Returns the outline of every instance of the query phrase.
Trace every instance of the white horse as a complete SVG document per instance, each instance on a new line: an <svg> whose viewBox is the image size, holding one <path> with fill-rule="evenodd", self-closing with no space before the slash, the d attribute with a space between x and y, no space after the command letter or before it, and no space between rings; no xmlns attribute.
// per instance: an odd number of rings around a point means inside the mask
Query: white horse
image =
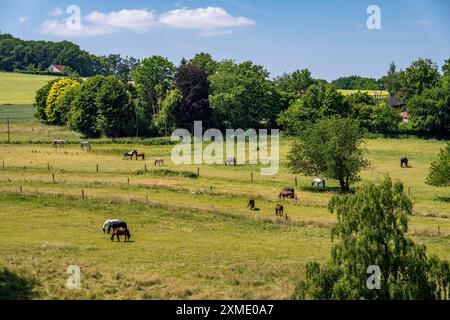
<svg viewBox="0 0 450 320"><path fill-rule="evenodd" d="M107 228L107 226L108 228L111 224L116 223L121 221L117 219L109 219L105 221L102 227L103 232L105 233Z"/></svg>
<svg viewBox="0 0 450 320"><path fill-rule="evenodd" d="M67 142L64 140L54 140L52 143L53 147L59 147L57 146L64 147Z"/></svg>
<svg viewBox="0 0 450 320"><path fill-rule="evenodd" d="M230 158L226 158L225 163L224 161L225 165L232 165L236 166L236 158L232 157L228 157Z"/></svg>
<svg viewBox="0 0 450 320"><path fill-rule="evenodd" d="M326 184L326 183L325 179L322 179L318 178L313 180L311 186L316 186L314 185L325 188Z"/></svg>
<svg viewBox="0 0 450 320"><path fill-rule="evenodd" d="M80 146L82 150L83 149L86 148L90 150L91 149L91 145L90 142L86 141L82 142L80 142Z"/></svg>

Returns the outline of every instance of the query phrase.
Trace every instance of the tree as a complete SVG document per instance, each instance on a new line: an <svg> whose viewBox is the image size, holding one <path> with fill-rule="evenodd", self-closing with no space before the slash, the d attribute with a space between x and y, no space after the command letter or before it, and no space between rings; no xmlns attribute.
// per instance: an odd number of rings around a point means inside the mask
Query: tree
<svg viewBox="0 0 450 320"><path fill-rule="evenodd" d="M386 90L388 91L390 96L393 97L398 93L400 86L397 76L396 66L394 62L393 61L390 65L385 81Z"/></svg>
<svg viewBox="0 0 450 320"><path fill-rule="evenodd" d="M56 109L59 110L60 114L61 124L67 124L70 115L72 104L76 97L77 97L79 85L69 87L67 90L65 90L63 94L58 97L55 104L56 105Z"/></svg>
<svg viewBox="0 0 450 320"><path fill-rule="evenodd" d="M241 129L256 128L273 127L277 114L281 111L278 94L273 85L269 79L269 72L259 65L255 65L249 61L238 64L230 60L225 60L218 65L216 73L210 76L211 92L209 99L213 112L214 126L221 129L228 128L243 128Z"/></svg>
<svg viewBox="0 0 450 320"><path fill-rule="evenodd" d="M363 300L446 299L448 296L450 272L446 261L440 261L435 257L427 258L425 246L416 244L405 235L408 230L408 218L412 213L412 203L405 193L403 184L386 177L381 185L367 184L357 190L354 195L334 196L329 203L329 211L337 215L337 224L332 231L333 246L331 252L331 261L321 267L318 263L308 263L306 270L306 281L302 281L297 285L293 298L298 299L359 299ZM378 266L380 285L379 289L368 287L370 266Z"/></svg>
<svg viewBox="0 0 450 320"><path fill-rule="evenodd" d="M206 73L202 68L190 63L182 63L177 70L175 77L175 82L177 87L181 94L181 101L175 111L175 121L178 127L187 129L193 132L194 121L203 121L205 126L209 126L211 111L208 100L209 86Z"/></svg>
<svg viewBox="0 0 450 320"><path fill-rule="evenodd" d="M427 184L441 187L450 186L450 143L447 143L447 146L440 151L438 155L433 161L431 165L430 171L426 181Z"/></svg>
<svg viewBox="0 0 450 320"><path fill-rule="evenodd" d="M97 104L97 94L102 85L105 78L104 76L95 76L84 81L80 86L76 97L73 102L68 123L71 128L82 133L86 136L91 137L98 137L101 133L97 126L98 109Z"/></svg>
<svg viewBox="0 0 450 320"><path fill-rule="evenodd" d="M162 102L174 85L174 75L175 65L166 58L159 56L151 56L153 57L143 59L142 64L133 71L133 79L137 88L141 102L140 105L142 108L144 127L150 128L151 119L161 111L162 106Z"/></svg>
<svg viewBox="0 0 450 320"><path fill-rule="evenodd" d="M370 116L370 126L369 128L371 132L382 133L394 133L398 131L398 127L402 120L398 110L385 104L381 104L374 107L371 115Z"/></svg>
<svg viewBox="0 0 450 320"><path fill-rule="evenodd" d="M284 92L291 94L297 97L297 98L301 96L314 82L314 80L311 76L311 72L307 69L297 70L289 74L285 72L282 76L275 78L274 82L277 88Z"/></svg>
<svg viewBox="0 0 450 320"><path fill-rule="evenodd" d="M359 180L359 172L368 166L368 161L363 158L365 150L362 146L364 139L365 131L361 129L358 121L347 118L332 117L328 119L323 119L305 129L299 136L293 146L288 156L288 165L294 173L302 173L309 176L316 175L322 175L327 178L331 179L335 179L339 181L342 192L350 192L350 184Z"/></svg>
<svg viewBox="0 0 450 320"><path fill-rule="evenodd" d="M58 99L64 95L65 91L72 87L80 85L77 81L72 79L60 79L60 80L52 84L51 88L48 94L46 101L46 107L45 111L47 122L53 124L58 124L60 125L65 123L64 120L66 118L65 111L59 108L62 106L57 103Z"/></svg>
<svg viewBox="0 0 450 320"><path fill-rule="evenodd" d="M167 136L177 128L176 123L175 114L179 108L181 104L182 98L181 92L177 89L172 89L162 103L162 109L160 113L153 118L152 125L156 130L158 135L163 136L161 135Z"/></svg>
<svg viewBox="0 0 450 320"><path fill-rule="evenodd" d="M97 124L98 131L102 134L111 137L115 137L128 136L132 134L135 128L136 120L135 108L130 96L124 84L114 76L110 76L103 79L103 80L96 97L96 104L98 109Z"/></svg>
<svg viewBox="0 0 450 320"><path fill-rule="evenodd" d="M349 105L346 100L345 97L332 86L326 86L325 96L322 105L320 109L320 113L321 117L329 117L335 115L343 116L347 116L349 112Z"/></svg>
<svg viewBox="0 0 450 320"><path fill-rule="evenodd" d="M434 88L424 89L422 93L416 95L410 99L408 105L410 116L410 122L415 126L416 130L437 136L448 136L450 133L450 75L446 75L441 78Z"/></svg>
<svg viewBox="0 0 450 320"><path fill-rule="evenodd" d="M421 95L424 90L433 88L439 80L440 76L437 65L429 59L418 59L411 64L406 70L398 74L400 85L400 90L407 100L411 98L416 95Z"/></svg>
<svg viewBox="0 0 450 320"><path fill-rule="evenodd" d="M449 75L450 75L450 58L446 60L445 59L445 63L442 68L442 69L444 76Z"/></svg>
<svg viewBox="0 0 450 320"><path fill-rule="evenodd" d="M55 82L59 81L61 79L54 79L49 81L46 84L36 92L34 107L36 108L35 115L36 118L46 121L47 117L45 112L46 108L46 103L49 92Z"/></svg>
<svg viewBox="0 0 450 320"><path fill-rule="evenodd" d="M216 72L218 64L218 62L214 60L210 54L201 52L201 53L195 55L189 62L196 66L201 68L207 75L208 77Z"/></svg>

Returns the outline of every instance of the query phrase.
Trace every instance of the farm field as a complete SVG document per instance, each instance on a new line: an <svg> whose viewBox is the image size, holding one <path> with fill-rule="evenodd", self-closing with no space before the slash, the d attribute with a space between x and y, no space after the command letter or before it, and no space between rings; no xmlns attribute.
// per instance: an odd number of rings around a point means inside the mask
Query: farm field
<svg viewBox="0 0 450 320"><path fill-rule="evenodd" d="M328 201L337 191L338 183L329 180L326 191L310 187L311 178L292 174L286 168L286 157L292 141L283 138L280 145L281 167L276 177L259 176L259 167L246 165L234 167L197 165L174 166L170 161L171 146L94 140L92 151L81 150L78 144L80 136L69 129L28 121L15 121L11 126L11 144L7 144L3 121L0 130L0 217L6 229L15 230L0 242L1 267L5 267L31 285L24 293L25 297L47 299L118 299L122 298L169 299L289 299L296 282L304 276L306 262L314 261L324 262L329 258L331 246L330 232L336 218L326 210ZM424 184L430 161L446 143L433 139L369 139L367 145L370 167L361 174L362 181L378 182L387 173L403 182L414 203L414 214L410 220L410 236L443 259L450 259L450 188L436 188ZM101 231L102 222L108 218L119 218L128 222L132 236L130 243L113 243ZM74 291L65 289L67 265L80 265L82 274L82 290ZM294 186L296 176L298 200L278 200L277 195L284 186ZM146 161L122 160L122 154L132 148L146 153ZM289 223L273 215L276 203L283 204L290 219ZM62 137L70 142L65 148L52 148L49 141ZM399 158L406 155L411 159L411 169L400 169ZM249 197L255 197L258 211L251 211L246 208ZM158 157L165 157L165 167L154 167L152 161Z"/></svg>
<svg viewBox="0 0 450 320"><path fill-rule="evenodd" d="M0 106L8 104L13 105L31 105L33 104L36 92L39 89L48 81L55 78L54 76L33 75L16 73L0 72Z"/></svg>

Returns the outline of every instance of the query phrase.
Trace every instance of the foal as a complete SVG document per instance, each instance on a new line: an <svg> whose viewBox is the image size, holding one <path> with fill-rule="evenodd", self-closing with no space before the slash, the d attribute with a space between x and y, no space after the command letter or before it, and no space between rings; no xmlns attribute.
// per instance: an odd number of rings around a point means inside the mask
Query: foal
<svg viewBox="0 0 450 320"><path fill-rule="evenodd" d="M117 236L117 241L120 242L120 236L122 236L123 235L125 240L124 240L125 242L129 241L131 236L129 230L126 228L117 228L119 229L114 229L112 233L111 240L112 241L113 241L115 236Z"/></svg>

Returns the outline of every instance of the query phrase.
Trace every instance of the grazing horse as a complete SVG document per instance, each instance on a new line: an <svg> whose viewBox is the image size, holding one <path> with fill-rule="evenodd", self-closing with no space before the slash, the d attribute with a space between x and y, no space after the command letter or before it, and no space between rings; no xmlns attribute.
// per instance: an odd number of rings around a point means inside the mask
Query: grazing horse
<svg viewBox="0 0 450 320"><path fill-rule="evenodd" d="M157 158L154 162L154 166L164 166L164 158Z"/></svg>
<svg viewBox="0 0 450 320"><path fill-rule="evenodd" d="M127 223L122 221L117 221L119 222L113 222L109 224L107 232L109 234L112 228L113 232L114 230L119 228L123 228L127 229Z"/></svg>
<svg viewBox="0 0 450 320"><path fill-rule="evenodd" d="M409 166L409 159L405 157L404 157L400 159L401 168L408 168Z"/></svg>
<svg viewBox="0 0 450 320"><path fill-rule="evenodd" d="M275 215L278 216L283 216L284 214L284 207L282 205L278 204L277 204L275 208Z"/></svg>
<svg viewBox="0 0 450 320"><path fill-rule="evenodd" d="M141 156L142 160L145 160L145 153L140 153L136 152L135 155L137 161L139 156L140 158Z"/></svg>
<svg viewBox="0 0 450 320"><path fill-rule="evenodd" d="M322 179L318 178L313 180L311 186L316 186L325 188L326 184L326 183L325 179Z"/></svg>
<svg viewBox="0 0 450 320"><path fill-rule="evenodd" d="M120 242L120 236L123 235L125 240L124 240L125 242L129 241L131 236L129 230L126 228L118 228L113 230L111 238L111 241L113 241L115 236L117 237L117 241Z"/></svg>
<svg viewBox="0 0 450 320"><path fill-rule="evenodd" d="M292 188L284 188L279 195L279 199L284 199L288 198L293 199L295 198L295 190Z"/></svg>
<svg viewBox="0 0 450 320"><path fill-rule="evenodd" d="M57 146L64 147L67 142L65 140L61 140L57 139L59 140L54 140L52 143L53 147L59 147Z"/></svg>
<svg viewBox="0 0 450 320"><path fill-rule="evenodd" d="M250 199L248 204L247 207L247 208L251 208L249 209L253 211L254 209L255 211L255 201L254 199Z"/></svg>
<svg viewBox="0 0 450 320"><path fill-rule="evenodd" d="M87 148L89 150L91 149L91 145L90 142L86 141L82 142L80 142L80 145L81 149Z"/></svg>
<svg viewBox="0 0 450 320"><path fill-rule="evenodd" d="M232 165L236 166L236 158L232 157L230 157L226 159L225 162L225 166L230 165Z"/></svg>
<svg viewBox="0 0 450 320"><path fill-rule="evenodd" d="M105 221L102 227L102 229L105 234L106 231L107 226L108 228L108 234L109 232L109 226L114 223L117 223L122 222L120 220L116 219L109 219Z"/></svg>
<svg viewBox="0 0 450 320"><path fill-rule="evenodd" d="M124 155L124 159L127 160L129 159L132 160L134 155L138 153L137 152L136 150L133 150L129 152L125 152Z"/></svg>

